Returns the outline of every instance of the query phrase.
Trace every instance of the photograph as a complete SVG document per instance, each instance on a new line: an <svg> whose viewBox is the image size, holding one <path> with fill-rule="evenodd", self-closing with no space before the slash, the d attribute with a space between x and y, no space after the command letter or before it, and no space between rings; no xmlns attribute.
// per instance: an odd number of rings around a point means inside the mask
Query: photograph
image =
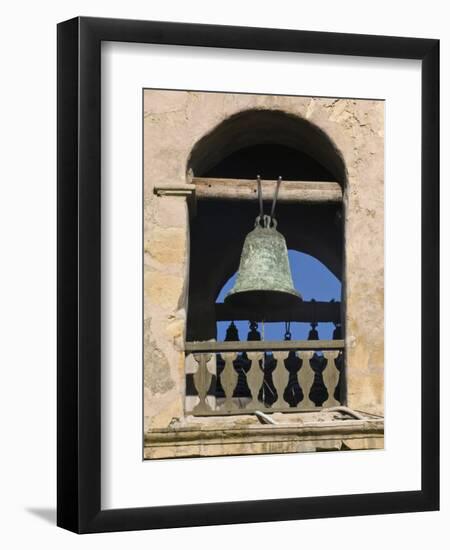
<svg viewBox="0 0 450 550"><path fill-rule="evenodd" d="M143 184L143 459L160 459L339 451L379 450L384 448L384 169L385 101L381 98L316 97L147 88L142 90Z"/></svg>
<svg viewBox="0 0 450 550"><path fill-rule="evenodd" d="M443 2L406 6L383 0L370 8L355 0L261 3L168 0L160 2L86 0L40 3L25 1L7 4L1 36L3 43L2 128L4 132L2 236L2 363L5 373L2 396L1 547L10 550L38 547L69 550L134 547L230 550L230 546L276 548L284 543L329 548L345 532L344 550L379 550L390 540L421 550L448 537L450 512L446 465L450 458L449 369L441 367L450 326L450 215L450 186L439 182L450 181L449 121L450 46Z"/></svg>

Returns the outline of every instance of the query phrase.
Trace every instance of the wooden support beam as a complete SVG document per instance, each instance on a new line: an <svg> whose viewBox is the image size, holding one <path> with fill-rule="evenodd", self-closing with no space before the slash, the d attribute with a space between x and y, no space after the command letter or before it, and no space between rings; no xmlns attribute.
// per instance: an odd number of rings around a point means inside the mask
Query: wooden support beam
<svg viewBox="0 0 450 550"><path fill-rule="evenodd" d="M285 321L298 322L332 322L340 320L341 312L340 310L341 302L320 302L304 301L291 308L283 310L273 311L268 315L266 314L264 318L265 322L281 322ZM215 307L216 321L230 321L249 320L260 321L263 317L262 313L254 310L251 311L241 310L224 303L216 303Z"/></svg>
<svg viewBox="0 0 450 550"><path fill-rule="evenodd" d="M195 187L195 194L197 199L254 200L257 195L257 184L256 180L217 178L208 178L194 177L192 183ZM285 202L330 202L334 203L342 201L342 190L340 185L336 182L308 181L283 181L278 194L278 201ZM272 201L276 182L272 180L261 180L262 188L263 200Z"/></svg>

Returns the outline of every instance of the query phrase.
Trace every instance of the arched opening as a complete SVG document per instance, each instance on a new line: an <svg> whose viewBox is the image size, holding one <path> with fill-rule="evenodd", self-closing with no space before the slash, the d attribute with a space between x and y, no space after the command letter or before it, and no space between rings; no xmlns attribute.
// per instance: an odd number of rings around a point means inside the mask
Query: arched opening
<svg viewBox="0 0 450 550"><path fill-rule="evenodd" d="M205 414L207 395L213 409L232 411L283 405L291 410L345 402L345 384L341 383L343 359L342 344L343 324L343 215L342 192L345 181L345 166L333 143L320 129L305 120L280 111L250 110L230 117L201 139L194 147L187 166L188 179L204 189L197 197L196 213L190 224L190 259L187 340L193 342L217 341L217 347L213 347L214 374L209 384L207 372L198 368L206 377L195 383L193 374L186 374L186 393L191 398L196 398L196 388L203 388L195 413ZM276 208L277 229L285 237L294 284L303 296L303 301L297 305L264 314L264 325L255 326L256 309L240 312L233 305L222 301L238 269L244 241L253 227L259 210L255 185L249 188L248 181L255 180L257 175L267 182L282 176L291 191L289 196L281 196ZM298 354L289 342L315 341L313 356ZM249 342L262 341L262 356L248 356ZM240 350L233 360L222 354L224 341ZM287 343L288 357L273 348L274 341ZM338 190L338 199L321 194L326 185ZM319 340L336 341L328 345L333 354L322 353ZM263 194L265 210L269 213L271 198ZM217 193L218 185L225 187L225 194ZM311 187L319 192L310 200ZM271 342L270 347L264 347L264 342Z"/></svg>
<svg viewBox="0 0 450 550"><path fill-rule="evenodd" d="M232 189L242 181L254 179L258 173L265 180L275 180L279 175L290 184L300 182L307 185L324 182L333 182L339 190L345 184L345 166L339 153L330 139L318 128L306 120L278 110L259 110L255 109L239 113L227 119L198 141L193 149L187 165L189 176L195 183L201 180L208 180L207 193L197 199L196 216L191 220L190 232L191 237L187 337L188 342L221 339L222 332L217 333L217 323L225 320L216 304L216 298L224 285L237 270L244 239L253 227L258 208L256 192L242 200L238 192L225 199L214 194L214 177ZM302 197L294 196L294 200L279 200L276 210L278 229L286 239L287 247L317 259L341 282L343 273L343 206L341 200L302 201ZM265 200L265 206L268 211L271 205Z"/></svg>

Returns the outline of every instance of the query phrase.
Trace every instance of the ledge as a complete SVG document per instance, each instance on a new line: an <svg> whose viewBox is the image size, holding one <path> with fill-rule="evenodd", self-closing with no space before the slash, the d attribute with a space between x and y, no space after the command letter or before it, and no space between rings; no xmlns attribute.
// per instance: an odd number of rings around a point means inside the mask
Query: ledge
<svg viewBox="0 0 450 550"><path fill-rule="evenodd" d="M362 420L340 420L320 422L286 423L275 425L236 425L232 427L224 422L222 426L216 416L215 425L197 424L150 431L146 434L144 444L144 459L161 458L261 454L349 450L380 449L384 448L384 420L369 418Z"/></svg>
<svg viewBox="0 0 450 550"><path fill-rule="evenodd" d="M335 340L276 340L272 341L268 340L246 341L222 341L218 342L213 340L196 342L185 342L185 351L193 353L223 351L221 352L234 351L265 351L269 350L274 351L307 350L312 351L317 350L321 351L326 350L343 350L345 346L345 342L342 338Z"/></svg>

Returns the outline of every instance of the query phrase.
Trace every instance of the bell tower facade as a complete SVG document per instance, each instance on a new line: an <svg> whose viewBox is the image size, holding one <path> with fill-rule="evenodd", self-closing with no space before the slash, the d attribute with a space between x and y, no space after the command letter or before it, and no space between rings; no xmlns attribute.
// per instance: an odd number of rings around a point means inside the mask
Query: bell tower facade
<svg viewBox="0 0 450 550"><path fill-rule="evenodd" d="M313 387L319 377L324 388L321 408L346 407L356 415L373 421L369 432L355 426L355 433L345 437L337 424L332 445L359 449L383 446L384 343L383 152L384 105L381 101L148 90L144 92L144 455L148 458L265 452L268 444L253 442L246 432L224 445L202 439L209 428L235 429L247 417L263 414L282 423L285 414L319 413ZM335 322L337 336L328 342L277 343L265 348L263 340L217 342L217 321L258 321L264 316L268 321L301 322ZM340 302L314 304L300 300L301 289L288 280L287 248L304 252L320 260L343 284ZM276 427L269 436L274 453L311 450L297 431L291 441L278 439ZM271 232L265 264L258 264L246 243ZM270 210L279 174L284 177L277 193L277 216L261 218L252 229L258 209ZM215 302L221 287L239 268L239 278L223 304ZM274 275L266 291L280 292L278 301L259 288ZM260 185L251 171L255 165L262 166ZM185 439L176 440L182 426Z"/></svg>

